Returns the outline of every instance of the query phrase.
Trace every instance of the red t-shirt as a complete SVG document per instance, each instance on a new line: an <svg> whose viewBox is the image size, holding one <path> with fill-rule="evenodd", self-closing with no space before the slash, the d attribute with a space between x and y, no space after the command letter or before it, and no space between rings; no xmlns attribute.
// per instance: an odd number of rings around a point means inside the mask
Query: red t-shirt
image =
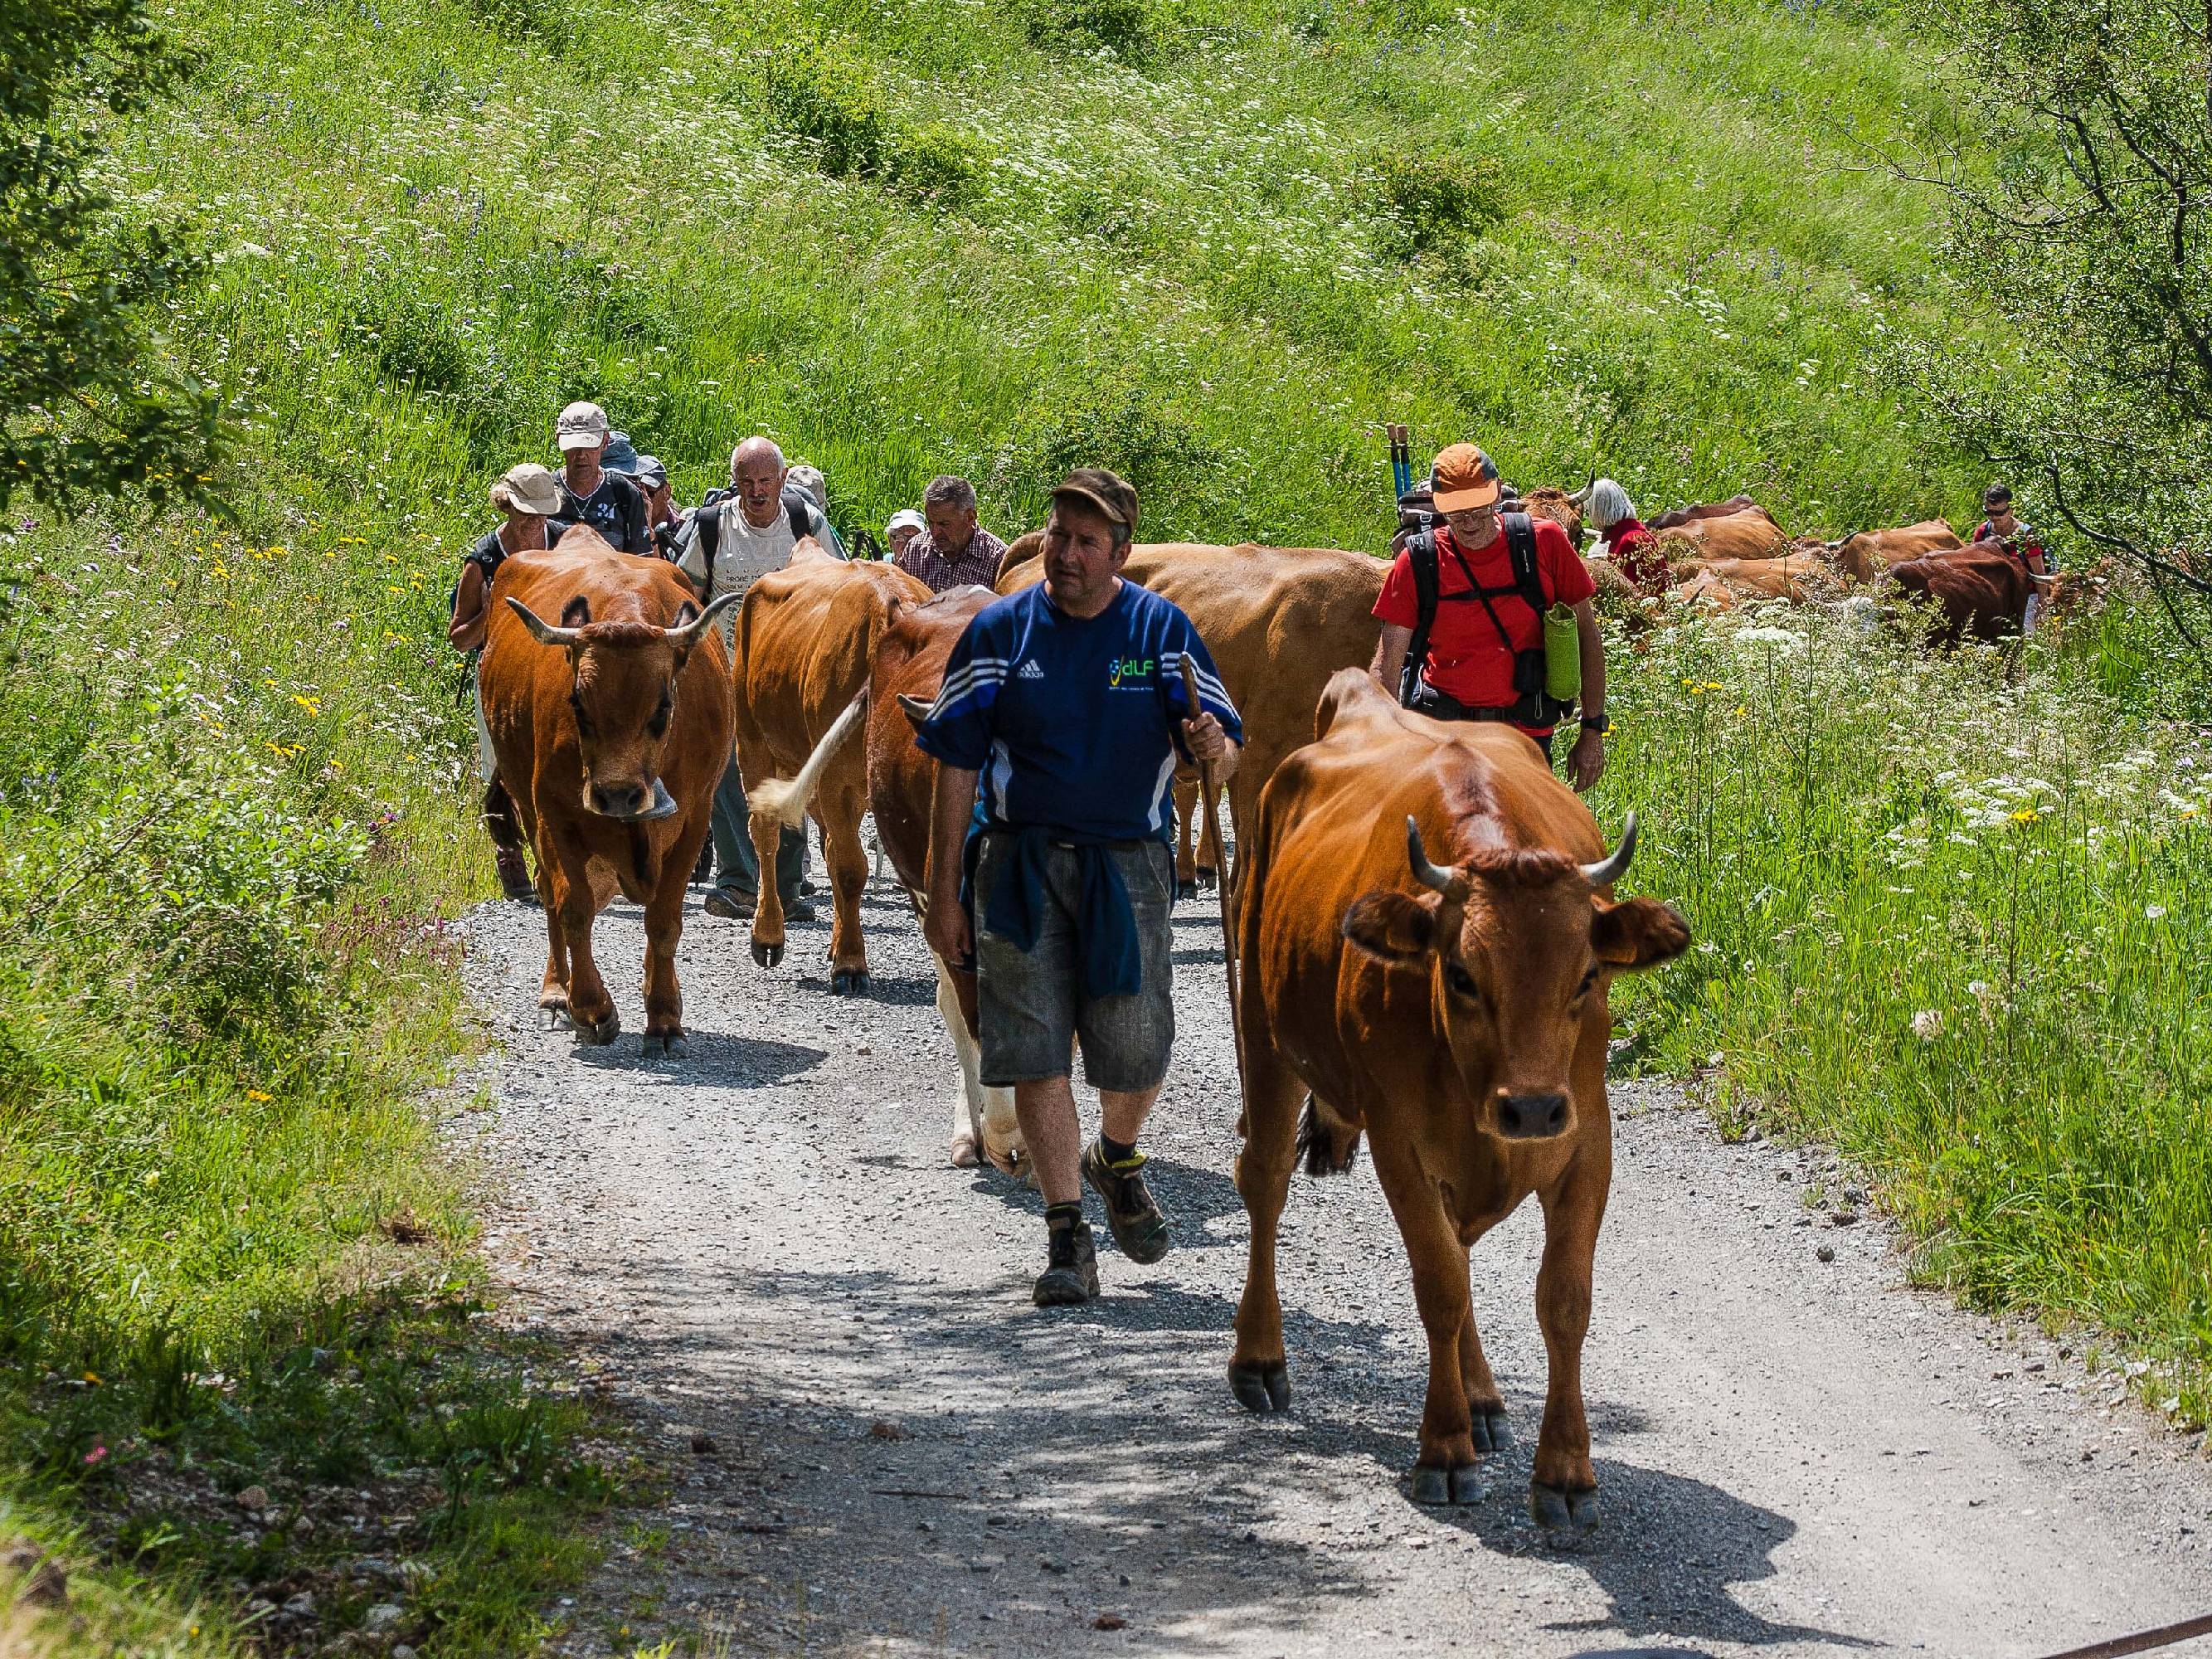
<svg viewBox="0 0 2212 1659"><path fill-rule="evenodd" d="M1661 594L1671 585L1668 563L1656 535L1639 521L1631 517L1618 523L1609 532L1608 555L1616 567L1641 592L1654 596Z"/></svg>
<svg viewBox="0 0 2212 1659"><path fill-rule="evenodd" d="M1510 588L1513 579L1508 542L1502 530L1486 547L1458 558L1449 527L1439 525L1435 531L1439 568L1439 599L1422 676L1433 688L1472 708L1502 707L1518 700L1513 687L1513 655L1542 644L1541 618L1514 592L1492 598L1490 604L1508 638L1503 641L1483 603L1471 598L1454 602L1451 595L1470 593L1472 587ZM1594 582L1559 525L1534 517L1539 580L1548 601L1574 605L1593 596ZM1413 629L1419 622L1419 604L1409 552L1401 551L1395 560L1372 613L1384 623ZM1540 733L1551 727L1524 727Z"/></svg>

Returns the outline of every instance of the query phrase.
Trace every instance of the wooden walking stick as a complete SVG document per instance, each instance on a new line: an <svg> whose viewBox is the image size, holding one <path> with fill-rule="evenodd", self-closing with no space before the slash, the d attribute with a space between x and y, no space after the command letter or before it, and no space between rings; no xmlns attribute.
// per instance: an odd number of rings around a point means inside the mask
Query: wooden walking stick
<svg viewBox="0 0 2212 1659"><path fill-rule="evenodd" d="M1240 1018L1240 975L1235 925L1236 908L1232 872L1241 870L1242 847L1231 850L1222 835L1219 803L1222 787L1213 762L1200 761L1199 765L1203 811L1212 824L1215 844L1223 849L1222 864L1216 882L1224 941L1225 977L1241 1091L1245 1076ZM1194 720L1203 711L1198 688L1198 670L1194 658L1188 652L1181 654L1180 669L1188 707Z"/></svg>

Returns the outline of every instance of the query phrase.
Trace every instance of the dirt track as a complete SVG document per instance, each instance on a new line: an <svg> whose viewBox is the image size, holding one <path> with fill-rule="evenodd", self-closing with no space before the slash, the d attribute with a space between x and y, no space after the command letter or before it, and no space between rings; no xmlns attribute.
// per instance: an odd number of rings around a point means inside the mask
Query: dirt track
<svg viewBox="0 0 2212 1659"><path fill-rule="evenodd" d="M483 1129L503 1210L489 1238L520 1313L575 1342L674 1471L663 1510L623 1518L608 1567L569 1609L566 1650L588 1653L709 1631L737 1652L1662 1655L1909 1650L2025 1658L2212 1608L2212 1474L2185 1443L2042 1338L2014 1340L1899 1284L1902 1263L1880 1225L1797 1224L1819 1154L1720 1144L1668 1090L1615 1086L1620 1151L1586 1366L1604 1522L1587 1544L1554 1547L1525 1520L1525 1492L1544 1376L1530 1300L1539 1236L1532 1206L1476 1249L1475 1310L1517 1434L1477 1505L1424 1510L1404 1498L1425 1363L1402 1254L1371 1172L1295 1184L1285 1225L1283 1291L1295 1400L1288 1419L1255 1420L1232 1404L1224 1377L1246 1223L1229 1176L1237 1110L1212 898L1178 908L1178 1063L1146 1143L1178 1247L1152 1268L1133 1267L1101 1237L1104 1298L1073 1313L1028 1304L1043 1237L1034 1193L945 1163L951 1054L904 901L878 889L867 906L876 987L858 1003L828 995L822 923L799 927L781 970L754 969L739 927L691 912L682 954L692 1052L676 1064L640 1060L637 913L623 906L601 920L601 955L626 1025L612 1049L580 1050L532 1018L544 939L536 911L494 906L475 922L473 975L507 1050L491 1074L500 1108Z"/></svg>

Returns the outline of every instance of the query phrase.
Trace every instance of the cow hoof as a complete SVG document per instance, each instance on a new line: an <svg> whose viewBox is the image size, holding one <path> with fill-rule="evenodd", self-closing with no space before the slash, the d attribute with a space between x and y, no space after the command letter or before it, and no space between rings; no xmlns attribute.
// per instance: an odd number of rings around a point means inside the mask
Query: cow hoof
<svg viewBox="0 0 2212 1659"><path fill-rule="evenodd" d="M1200 890L1210 890L1217 885L1218 880L1217 872L1211 867L1199 866L1196 872L1196 885Z"/></svg>
<svg viewBox="0 0 2212 1659"><path fill-rule="evenodd" d="M1452 1470L1449 1476L1450 1502L1456 1506L1479 1503L1485 1495L1482 1471L1479 1465L1471 1465Z"/></svg>
<svg viewBox="0 0 2212 1659"><path fill-rule="evenodd" d="M648 1032L641 1039L641 1053L648 1058L659 1054L670 1059L682 1059L688 1054L688 1043L682 1031Z"/></svg>
<svg viewBox="0 0 2212 1659"><path fill-rule="evenodd" d="M950 1145L950 1162L952 1167L962 1169L977 1168L982 1161L979 1156L975 1139L967 1133L955 1136Z"/></svg>
<svg viewBox="0 0 2212 1659"><path fill-rule="evenodd" d="M1176 889L1176 898L1178 902L1191 900L1197 896L1198 888L1195 880L1185 880L1178 878Z"/></svg>
<svg viewBox="0 0 2212 1659"><path fill-rule="evenodd" d="M1412 1472L1409 1495L1414 1503L1427 1506L1443 1506L1453 1503L1451 1473L1443 1468L1418 1465Z"/></svg>
<svg viewBox="0 0 2212 1659"><path fill-rule="evenodd" d="M1511 1437L1504 1405L1486 1406L1478 1404L1474 1409L1472 1416L1472 1437L1477 1451L1501 1451L1510 1448Z"/></svg>
<svg viewBox="0 0 2212 1659"><path fill-rule="evenodd" d="M785 951L781 943L771 945L755 941L751 947L752 957L757 965L764 969L771 969L780 965Z"/></svg>
<svg viewBox="0 0 2212 1659"><path fill-rule="evenodd" d="M550 1031L561 1030L570 1024L570 1016L566 1006L543 1006L540 1011L544 1029Z"/></svg>
<svg viewBox="0 0 2212 1659"><path fill-rule="evenodd" d="M869 976L864 969L840 969L833 973L831 986L833 994L842 996L859 996L866 994L869 986Z"/></svg>
<svg viewBox="0 0 2212 1659"><path fill-rule="evenodd" d="M577 1043L583 1046L604 1046L612 1042L621 1030L618 1012L611 1010L603 1020L595 1024L577 1024L574 1031Z"/></svg>
<svg viewBox="0 0 2212 1659"><path fill-rule="evenodd" d="M1576 1491L1532 1481L1529 1492L1529 1510L1533 1521L1546 1530L1587 1532L1595 1528L1599 1516L1598 1493L1595 1487Z"/></svg>
<svg viewBox="0 0 2212 1659"><path fill-rule="evenodd" d="M1240 1405L1258 1414L1287 1411L1291 1401L1286 1364L1243 1364L1231 1363L1228 1373L1231 1389Z"/></svg>

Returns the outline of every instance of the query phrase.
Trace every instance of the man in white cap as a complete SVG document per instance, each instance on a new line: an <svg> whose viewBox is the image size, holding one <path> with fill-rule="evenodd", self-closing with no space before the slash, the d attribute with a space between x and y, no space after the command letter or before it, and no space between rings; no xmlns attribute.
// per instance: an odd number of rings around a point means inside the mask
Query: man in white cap
<svg viewBox="0 0 2212 1659"><path fill-rule="evenodd" d="M833 551L827 520L812 498L789 483L789 469L778 445L763 434L739 442L732 454L729 491L708 498L688 520L677 544L677 566L704 603L748 589L755 578L787 564L799 540L810 537ZM718 873L703 902L708 914L731 919L749 919L755 907L759 876L750 838L745 791L733 757L716 790L710 821ZM777 880L787 920L810 921L814 911L799 896L807 850L804 829L786 828L777 858ZM737 611L733 607L719 620L726 641L732 638Z"/></svg>
<svg viewBox="0 0 2212 1659"><path fill-rule="evenodd" d="M505 516L502 523L474 543L466 554L454 597L448 632L449 643L470 659L472 679L488 628L491 584L500 567L511 556L549 548L561 532L554 519L562 505L559 479L542 465L524 462L510 469L490 487L490 504ZM504 895L510 899L535 900L535 890L524 854L522 836L510 797L500 779L479 691L473 695L481 778L485 787L483 818L494 842L496 865Z"/></svg>
<svg viewBox="0 0 2212 1659"><path fill-rule="evenodd" d="M562 519L589 526L619 551L646 556L654 552L643 495L629 477L605 470L602 464L611 436L606 411L595 403L580 400L566 406L556 419L556 440L563 461Z"/></svg>

